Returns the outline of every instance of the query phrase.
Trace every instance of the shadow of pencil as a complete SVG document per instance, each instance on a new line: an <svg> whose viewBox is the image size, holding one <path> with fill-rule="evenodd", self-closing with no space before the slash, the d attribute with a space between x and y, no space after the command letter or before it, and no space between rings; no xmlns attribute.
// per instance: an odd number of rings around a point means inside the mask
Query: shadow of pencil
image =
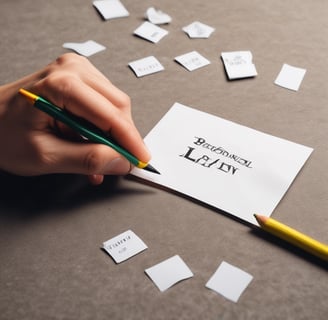
<svg viewBox="0 0 328 320"><path fill-rule="evenodd" d="M261 239L286 251L301 258L322 268L328 271L328 261L325 261L289 243L261 229L254 226L250 231L250 234Z"/></svg>

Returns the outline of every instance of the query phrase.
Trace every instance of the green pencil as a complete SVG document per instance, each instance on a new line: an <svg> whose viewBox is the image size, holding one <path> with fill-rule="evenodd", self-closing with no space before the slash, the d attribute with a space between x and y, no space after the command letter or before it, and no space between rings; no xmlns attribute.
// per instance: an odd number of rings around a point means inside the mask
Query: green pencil
<svg viewBox="0 0 328 320"><path fill-rule="evenodd" d="M134 156L126 150L109 139L105 132L104 132L90 123L76 116L53 104L45 99L30 92L24 89L21 89L18 91L30 101L32 102L35 107L42 111L76 131L82 136L93 142L103 144L109 146L127 159L131 163L135 166L142 169L155 173L160 174L155 168L148 163L143 162L139 160Z"/></svg>

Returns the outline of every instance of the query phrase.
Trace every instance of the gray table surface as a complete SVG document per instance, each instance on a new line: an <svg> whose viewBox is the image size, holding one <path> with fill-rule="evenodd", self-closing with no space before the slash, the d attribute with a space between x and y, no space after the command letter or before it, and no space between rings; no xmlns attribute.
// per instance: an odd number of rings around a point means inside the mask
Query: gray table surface
<svg viewBox="0 0 328 320"><path fill-rule="evenodd" d="M102 186L90 187L85 178L68 174L29 178L0 176L0 319L279 319L326 319L328 312L328 290L327 265L308 255L272 237L256 231L220 212L175 194L126 178L108 177ZM0 82L5 83L37 70L68 50L61 47L64 42L80 42L92 39L106 46L107 50L90 57L91 62L131 97L135 122L142 135L146 135L174 103L178 102L267 133L312 147L314 152L274 212L272 216L327 244L328 173L327 169L328 77L328 2L324 0L310 1L283 0L219 1L172 1L123 1L130 14L127 18L104 21L92 6L92 1L36 0L2 0L0 7ZM252 274L254 279L236 304L205 288L205 284L222 261L226 261ZM194 277L161 293L144 273L145 269L178 253L194 272ZM102 242L128 229L134 230L150 248L118 266L100 248ZM170 33L156 45L131 35L144 19L144 13L149 6L154 6L170 14L174 19L166 28ZM251 50L258 73L257 78L231 82L227 80L220 56L221 51ZM298 92L282 89L273 83L284 62L308 70ZM154 54L165 67L165 72L138 79L128 67L128 62ZM195 49L211 61L211 65L190 73L173 61L174 57ZM180 29L196 20L217 28L209 39L191 39Z"/></svg>

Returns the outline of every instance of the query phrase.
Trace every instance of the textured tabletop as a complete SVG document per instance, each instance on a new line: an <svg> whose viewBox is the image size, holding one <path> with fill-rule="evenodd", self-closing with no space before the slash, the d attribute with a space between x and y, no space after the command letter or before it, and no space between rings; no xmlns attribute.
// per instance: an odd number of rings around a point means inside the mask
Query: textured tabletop
<svg viewBox="0 0 328 320"><path fill-rule="evenodd" d="M89 186L86 178L72 175L59 175L25 178L2 175L0 181L0 319L180 319L326 319L328 311L327 297L328 293L327 265L318 260L219 211L171 192L142 183L130 177L107 177L103 185L96 187ZM328 34L328 1L267 0L143 1L123 0L130 16L105 22L88 0L33 0L2 0L0 7L0 84L12 81L42 67L69 50L62 48L63 43L93 40L105 46L105 50L88 59L114 83L131 97L133 117L142 135L146 135L176 101L260 131L311 147L314 151L273 213L273 217L323 242L328 243L328 149L327 145L328 121ZM254 277L236 304L204 287L222 261L235 265ZM160 292L143 270L176 254L180 255L195 275L164 292ZM117 265L101 248L103 242L129 229L133 230L148 246L147 250ZM173 22L163 27L170 32L156 45L133 35L133 31L143 22L146 9L152 5L171 15ZM255 78L228 81L220 56L221 52L251 50L258 74ZM306 74L298 92L284 89L273 83L284 63L306 69ZM130 61L154 55L164 65L164 71L138 79L128 66ZM174 57L195 50L212 62L209 66L190 72L174 61ZM215 28L209 39L190 39L181 28L197 20Z"/></svg>

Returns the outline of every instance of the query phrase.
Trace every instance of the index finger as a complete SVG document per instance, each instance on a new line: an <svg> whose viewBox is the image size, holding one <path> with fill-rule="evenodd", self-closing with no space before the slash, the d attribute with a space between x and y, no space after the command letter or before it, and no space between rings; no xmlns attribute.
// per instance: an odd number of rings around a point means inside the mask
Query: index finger
<svg viewBox="0 0 328 320"><path fill-rule="evenodd" d="M130 152L143 162L149 162L150 155L131 117L130 100L128 96L109 82L107 82L109 92L111 92L110 96L115 96L115 102L120 101L120 108L113 104L114 103L89 85L84 82L78 77L73 74L64 74L66 73L44 79L40 85L40 91L46 91L42 95L53 103L68 110L72 113L87 120L112 136L119 144Z"/></svg>

